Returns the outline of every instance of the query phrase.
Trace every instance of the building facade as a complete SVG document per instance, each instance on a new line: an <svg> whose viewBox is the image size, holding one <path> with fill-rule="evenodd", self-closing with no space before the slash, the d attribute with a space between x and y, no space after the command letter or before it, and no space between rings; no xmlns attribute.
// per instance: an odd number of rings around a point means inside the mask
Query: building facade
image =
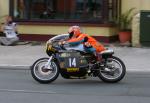
<svg viewBox="0 0 150 103"><path fill-rule="evenodd" d="M121 13L124 12L129 9L135 7L137 11L144 10L149 10L150 8L149 3L150 5L150 0L0 0L0 12L1 22L3 21L2 18L6 15L11 15L13 18L18 24L18 31L21 35L20 36L22 40L31 40L46 41L52 36L64 33L67 33L68 27L74 25L78 25L82 27L83 32L84 32L95 37L99 40L105 42L109 42L117 40L117 31L114 23L114 19Z"/></svg>

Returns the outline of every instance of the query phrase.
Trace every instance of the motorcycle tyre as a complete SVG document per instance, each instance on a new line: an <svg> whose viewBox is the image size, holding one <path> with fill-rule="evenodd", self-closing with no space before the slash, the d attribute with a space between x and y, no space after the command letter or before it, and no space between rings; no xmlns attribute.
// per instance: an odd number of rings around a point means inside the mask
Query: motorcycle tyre
<svg viewBox="0 0 150 103"><path fill-rule="evenodd" d="M100 71L99 74L98 76L100 80L101 79L103 82L110 83L114 83L118 82L123 79L126 73L126 69L125 65L122 60L117 57L113 56L111 57L116 60L121 64L122 68L122 73L118 78L114 79L109 79L104 77L101 73Z"/></svg>
<svg viewBox="0 0 150 103"><path fill-rule="evenodd" d="M48 80L42 80L36 77L36 75L34 73L34 68L37 63L42 60L47 59L48 60L50 58L41 58L37 60L36 60L31 67L31 74L33 78L37 81L42 84L46 84L50 83L54 81L58 78L59 74L59 67L57 62L55 61L54 61L58 69L56 75L52 78Z"/></svg>

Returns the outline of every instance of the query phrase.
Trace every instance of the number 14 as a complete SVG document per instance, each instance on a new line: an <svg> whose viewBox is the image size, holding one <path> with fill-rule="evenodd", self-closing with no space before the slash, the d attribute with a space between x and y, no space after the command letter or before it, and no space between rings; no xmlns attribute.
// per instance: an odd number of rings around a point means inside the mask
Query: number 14
<svg viewBox="0 0 150 103"><path fill-rule="evenodd" d="M76 67L76 58L69 58L69 66L72 67Z"/></svg>

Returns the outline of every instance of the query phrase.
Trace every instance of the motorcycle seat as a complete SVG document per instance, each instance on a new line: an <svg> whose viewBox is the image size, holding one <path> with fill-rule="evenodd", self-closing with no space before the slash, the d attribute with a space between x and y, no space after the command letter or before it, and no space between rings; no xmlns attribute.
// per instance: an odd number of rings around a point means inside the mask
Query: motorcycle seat
<svg viewBox="0 0 150 103"><path fill-rule="evenodd" d="M105 50L100 53L101 55L106 54L114 54L114 51L112 49L109 49Z"/></svg>

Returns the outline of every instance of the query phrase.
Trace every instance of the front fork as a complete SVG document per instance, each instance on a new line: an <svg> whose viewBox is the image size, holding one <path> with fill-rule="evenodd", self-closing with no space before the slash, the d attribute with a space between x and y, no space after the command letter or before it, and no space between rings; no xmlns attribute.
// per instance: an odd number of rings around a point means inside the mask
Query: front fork
<svg viewBox="0 0 150 103"><path fill-rule="evenodd" d="M50 56L47 62L44 67L47 69L52 70L51 65L52 63L51 62L53 58L53 54L52 56Z"/></svg>

